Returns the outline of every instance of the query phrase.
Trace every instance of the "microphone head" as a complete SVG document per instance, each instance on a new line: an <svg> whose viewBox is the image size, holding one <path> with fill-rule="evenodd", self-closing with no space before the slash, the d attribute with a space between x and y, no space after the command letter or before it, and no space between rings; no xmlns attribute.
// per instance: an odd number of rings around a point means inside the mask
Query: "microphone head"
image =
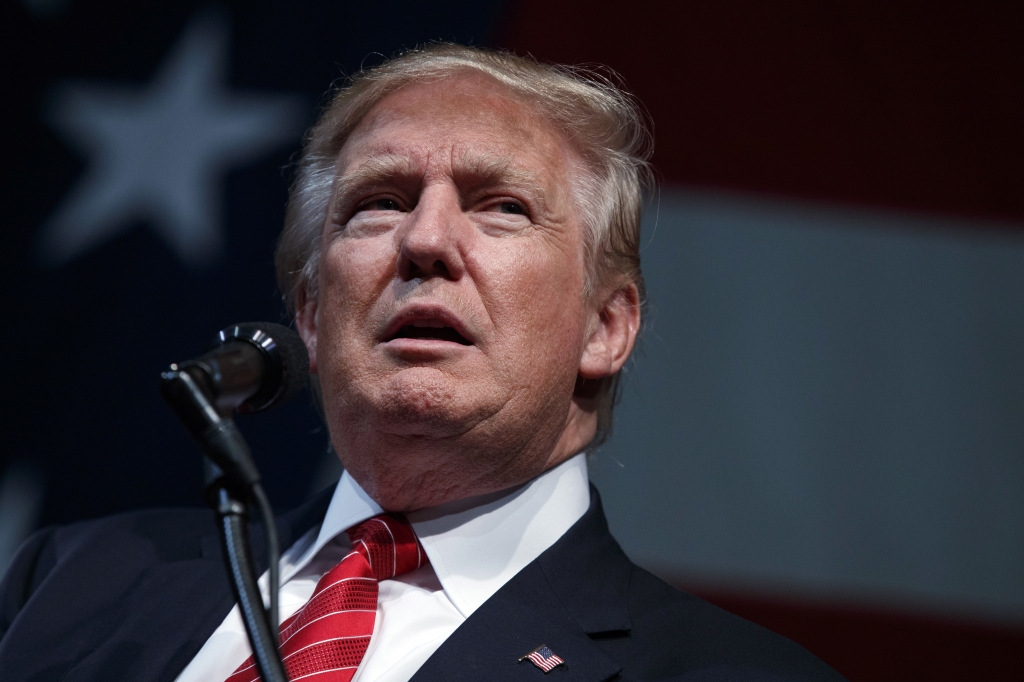
<svg viewBox="0 0 1024 682"><path fill-rule="evenodd" d="M233 341L245 342L257 348L263 356L266 366L262 381L255 394L237 408L238 413L250 413L262 411L281 404L293 398L303 387L309 379L309 360L305 344L297 333L289 327L269 322L250 322L233 325L219 332L211 345L212 349Z"/></svg>

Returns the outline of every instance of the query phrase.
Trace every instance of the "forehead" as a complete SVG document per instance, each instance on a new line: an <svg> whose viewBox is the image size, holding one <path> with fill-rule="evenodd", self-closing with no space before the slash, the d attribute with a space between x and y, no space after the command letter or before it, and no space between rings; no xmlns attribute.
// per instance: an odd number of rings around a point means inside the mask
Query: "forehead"
<svg viewBox="0 0 1024 682"><path fill-rule="evenodd" d="M578 163L577 157L563 134L533 107L508 88L487 75L469 72L423 83L407 85L379 101L353 130L340 151L338 167L340 174L376 157L400 157L408 164L427 171L427 166L494 167L500 165L511 169L527 167L567 180Z"/></svg>

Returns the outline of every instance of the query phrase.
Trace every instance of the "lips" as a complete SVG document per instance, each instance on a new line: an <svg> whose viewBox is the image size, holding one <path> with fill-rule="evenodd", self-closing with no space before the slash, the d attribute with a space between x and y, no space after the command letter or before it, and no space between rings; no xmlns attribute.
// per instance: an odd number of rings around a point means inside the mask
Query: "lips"
<svg viewBox="0 0 1024 682"><path fill-rule="evenodd" d="M465 325L451 312L442 308L416 306L402 311L392 320L382 338L384 343L399 339L408 339L449 342L465 346L474 345L471 336L465 331Z"/></svg>

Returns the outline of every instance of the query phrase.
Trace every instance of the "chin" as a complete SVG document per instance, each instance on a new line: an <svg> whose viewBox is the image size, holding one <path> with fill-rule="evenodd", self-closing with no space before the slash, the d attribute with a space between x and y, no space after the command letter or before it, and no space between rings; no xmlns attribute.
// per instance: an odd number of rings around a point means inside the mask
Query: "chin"
<svg viewBox="0 0 1024 682"><path fill-rule="evenodd" d="M486 415L489 410L479 405L472 405L470 399L476 392L470 389L464 381L460 381L448 374L433 368L417 367L403 370L385 380L378 390L371 391L370 401L372 405L370 412L379 429L383 432L395 435L440 438L456 436L470 429Z"/></svg>

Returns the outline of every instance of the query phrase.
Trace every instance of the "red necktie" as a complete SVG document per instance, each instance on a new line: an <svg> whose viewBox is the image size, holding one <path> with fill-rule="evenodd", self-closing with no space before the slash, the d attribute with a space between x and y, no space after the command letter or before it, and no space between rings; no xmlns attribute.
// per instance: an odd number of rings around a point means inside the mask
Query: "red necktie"
<svg viewBox="0 0 1024 682"><path fill-rule="evenodd" d="M409 523L397 517L385 514L370 519L347 530L353 550L320 579L309 601L296 613L280 625L280 651L288 678L294 680L316 676L311 682L350 682L365 653L373 633L378 597L378 582L414 570L428 561ZM225 682L254 682L261 679L251 656Z"/></svg>

